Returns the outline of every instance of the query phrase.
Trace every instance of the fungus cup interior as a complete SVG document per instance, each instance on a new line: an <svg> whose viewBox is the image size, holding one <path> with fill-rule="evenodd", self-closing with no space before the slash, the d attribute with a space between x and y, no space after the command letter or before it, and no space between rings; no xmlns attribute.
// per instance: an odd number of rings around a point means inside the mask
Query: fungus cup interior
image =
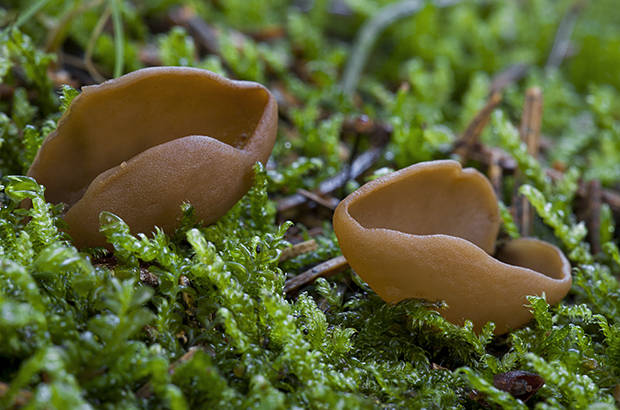
<svg viewBox="0 0 620 410"><path fill-rule="evenodd" d="M540 295L544 292L550 305L559 302L569 290L571 284L570 265L560 250L552 245L534 238L522 238L511 240L493 257L495 243L501 220L496 197L488 180L475 169L462 169L457 161L432 161L416 164L367 183L340 202L334 213L334 229L344 255L350 265L384 301L394 303L411 298L446 302L448 306L438 312L447 320L459 326L471 319L475 331L480 331L487 322L492 321L496 326L494 332L500 334L521 326L531 319L531 313L527 308L527 295Z"/></svg>
<svg viewBox="0 0 620 410"><path fill-rule="evenodd" d="M269 98L267 90L257 84L230 81L202 70L165 68L161 69L144 69L105 83L105 86L85 87L80 95L75 99L59 125L62 129L62 143L55 143L54 138L50 138L41 154L48 157L66 158L66 161L55 161L54 178L45 178L47 200L53 202L64 202L70 206L79 200L94 178L106 170L117 166L148 149L181 138L194 135L209 137L240 150L244 150L248 138L252 135L260 121ZM94 92L98 94L96 99L91 97ZM70 115L71 121L62 121Z"/></svg>
<svg viewBox="0 0 620 410"><path fill-rule="evenodd" d="M566 260L557 257L557 252L552 246L540 246L541 241L533 241L515 240L507 243L499 249L495 257L500 261L510 265L526 268L545 275L552 279L560 280L564 279L566 268L565 266Z"/></svg>
<svg viewBox="0 0 620 410"><path fill-rule="evenodd" d="M416 164L420 168L414 174L394 178L390 176L370 190L366 191L351 202L348 213L363 227L367 229L381 228L419 236L446 235L463 239L482 249L493 256L500 223L499 212L494 192L487 179L474 169L461 169L459 165L452 161L433 161L432 163ZM548 246L540 246L542 241L512 241L502 246L494 256L503 263L530 269L554 279L562 279L564 275L563 260L557 257L557 251Z"/></svg>
<svg viewBox="0 0 620 410"><path fill-rule="evenodd" d="M372 190L367 191L350 204L349 213L364 229L383 228L415 235L431 235L442 234L462 238L476 245L489 253L493 253L495 240L499 227L499 213L493 192L489 193L487 180L472 169L461 170L456 167L438 170L431 167L425 167L414 174L403 177L386 179ZM436 161L448 165L450 161Z"/></svg>

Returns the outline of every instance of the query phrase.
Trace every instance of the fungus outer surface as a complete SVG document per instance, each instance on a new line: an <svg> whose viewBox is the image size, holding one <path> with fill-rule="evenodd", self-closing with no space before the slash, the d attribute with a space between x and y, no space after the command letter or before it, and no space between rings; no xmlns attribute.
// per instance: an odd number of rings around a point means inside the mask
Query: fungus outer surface
<svg viewBox="0 0 620 410"><path fill-rule="evenodd" d="M410 298L419 298L431 301L444 300L449 306L439 312L451 322L462 325L466 319L472 320L477 331L488 321L495 322L497 335L525 324L531 317L525 296L546 294L548 303L556 303L566 295L571 286L570 265L559 249L545 242L529 238L511 241L500 250L497 260L492 255L500 221L496 199L491 186L483 175L472 169L462 170L459 163L452 161L432 161L417 164L370 182L344 199L337 208L334 217L334 226L343 254L353 269L387 302L396 302Z"/></svg>
<svg viewBox="0 0 620 410"><path fill-rule="evenodd" d="M257 161L265 163L274 145L277 127L277 105L270 92L258 83L230 80L205 70L176 67L157 67L140 70L95 86L84 87L59 122L58 128L45 139L28 173L46 187L46 199L54 203L62 202L70 205L65 218L69 226L68 230L78 246L101 246L105 244L103 235L99 233L98 215L103 209L117 214L127 222L134 232L150 233L156 226L171 230L180 214L180 204L188 202L195 206L197 217L207 223L214 222L239 200L251 185L253 164Z"/></svg>

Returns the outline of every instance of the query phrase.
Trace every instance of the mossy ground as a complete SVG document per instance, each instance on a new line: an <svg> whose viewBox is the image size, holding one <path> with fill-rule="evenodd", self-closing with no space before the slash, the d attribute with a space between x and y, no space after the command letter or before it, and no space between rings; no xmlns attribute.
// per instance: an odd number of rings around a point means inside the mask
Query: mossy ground
<svg viewBox="0 0 620 410"><path fill-rule="evenodd" d="M0 11L0 161L0 408L175 408L481 408L615 408L620 380L620 256L615 222L619 220L620 158L620 17L615 0L588 2L531 0L499 2L465 1L439 9L430 3L411 16L394 21L376 38L360 78L343 79L346 64L359 49L354 46L355 34L390 2L386 0L300 1L268 0L173 1L75 0L7 0ZM502 89L503 100L481 137L481 153L500 148L513 158L520 172L505 166L499 186L505 237L518 236L521 222L508 212L520 192L536 210L533 235L555 243L569 256L573 267L573 289L562 303L551 307L540 297L529 298L535 319L525 327L495 338L491 323L479 334L446 322L422 300L387 305L350 270L309 284L298 294L284 294L285 281L317 263L339 255L329 209L309 203L278 211L277 206L300 188L311 190L345 169L352 159L373 149L384 149L369 171L329 194L341 198L371 177L421 161L454 157L454 145L484 104L498 74L518 64L526 68ZM235 78L262 82L277 95L280 105L280 132L268 168L257 167L255 186L226 216L210 227L197 223L188 204L176 233L134 237L122 220L111 214L101 214L101 227L115 251L77 250L62 230L61 207L44 201L44 187L24 176L39 146L82 85L150 65L199 66ZM528 154L515 126L521 119L525 89L540 86L544 97L542 151L537 159ZM493 385L493 375L520 369L540 375L545 383L526 404ZM294 241L312 238L319 244L317 249L280 263L280 253ZM560 61L549 58L555 39L571 39ZM473 157L467 164L487 173L485 158ZM19 208L24 198L32 201L31 209ZM343 93L343 82L355 86Z"/></svg>

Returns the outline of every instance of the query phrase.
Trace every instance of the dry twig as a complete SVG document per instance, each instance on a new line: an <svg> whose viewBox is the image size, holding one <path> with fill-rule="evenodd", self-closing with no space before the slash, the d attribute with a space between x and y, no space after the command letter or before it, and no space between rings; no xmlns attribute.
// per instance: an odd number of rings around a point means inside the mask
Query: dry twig
<svg viewBox="0 0 620 410"><path fill-rule="evenodd" d="M286 281L284 289L286 294L293 292L306 285L311 283L319 277L326 277L334 275L346 269L349 265L343 255L326 261L314 267L287 281Z"/></svg>
<svg viewBox="0 0 620 410"><path fill-rule="evenodd" d="M311 239L306 241L295 244L292 246L283 250L280 256L279 262L283 262L287 260L292 259L300 255L314 251L318 249L318 243L313 239Z"/></svg>
<svg viewBox="0 0 620 410"><path fill-rule="evenodd" d="M536 158L538 155L540 143L540 134L542 119L542 112L543 108L542 99L542 90L538 87L532 87L526 91L521 124L519 129L521 138L526 144L528 152L530 155ZM534 214L533 209L527 199L521 195L517 195L517 198L514 202L515 207L513 211L515 215L515 221L520 231L523 236L529 236L533 230L533 222ZM520 176L516 176L518 181L515 186L516 190L521 185L520 180Z"/></svg>
<svg viewBox="0 0 620 410"><path fill-rule="evenodd" d="M500 164L500 153L496 150L489 150L489 156L487 173L495 192L497 197L501 199L501 190L502 184L503 170Z"/></svg>
<svg viewBox="0 0 620 410"><path fill-rule="evenodd" d="M329 194L345 184L350 178L355 179L371 167L378 159L384 147L373 147L360 155L354 160L349 170L345 170L331 178L324 181L320 184L316 194L320 196ZM278 201L277 208L278 212L282 212L293 208L306 202L309 198L299 193L283 198Z"/></svg>
<svg viewBox="0 0 620 410"><path fill-rule="evenodd" d="M296 191L308 199L333 211L339 203L338 199L334 197L328 197L326 198L322 196L306 190L301 188Z"/></svg>
<svg viewBox="0 0 620 410"><path fill-rule="evenodd" d="M591 246L592 253L595 254L601 252L600 233L600 223L602 195L602 188L600 180L590 180L585 185L585 195L582 199L583 209L581 216L585 222L588 230L587 239Z"/></svg>
<svg viewBox="0 0 620 410"><path fill-rule="evenodd" d="M494 92L490 96L486 104L476 115L469 124L465 131L460 138L455 144L454 152L460 156L461 163L465 163L470 157L470 153L478 142L479 144L479 138L484 128L487 124L493 111L501 102L502 98L500 93Z"/></svg>
<svg viewBox="0 0 620 410"><path fill-rule="evenodd" d="M538 87L531 87L526 92L522 118L520 129L520 135L522 139L526 143L529 154L535 157L538 155L540 143L540 133L542 120L543 104L543 98L541 89Z"/></svg>
<svg viewBox="0 0 620 410"><path fill-rule="evenodd" d="M510 66L493 77L490 88L490 95L500 92L506 87L511 84L516 82L522 78L526 75L530 68L529 64L521 63L510 65Z"/></svg>
<svg viewBox="0 0 620 410"><path fill-rule="evenodd" d="M494 147L488 147L479 143L474 145L470 155L472 159L481 163L488 167L491 163L492 152L497 163L501 168L503 173L507 175L514 174L518 168L516 161L509 154L502 150ZM603 188L601 192L602 203L608 204L611 210L616 213L620 213L620 193L610 189ZM563 173L553 168L545 169L546 174L555 182L563 178ZM587 188L585 182L580 182L576 194L578 198L583 198L587 196Z"/></svg>
<svg viewBox="0 0 620 410"><path fill-rule="evenodd" d="M343 123L341 132L345 135L352 134L357 135L361 134L368 135L370 140L376 145L354 158L352 162L336 175L321 182L318 189L311 193L318 196L318 198L327 196L345 185L349 180L356 179L365 172L380 158L384 147L390 139L392 132L392 127L388 124L370 120L365 116L361 116L356 118L347 120ZM308 200L308 196L298 192L296 194L280 199L277 205L278 212L283 212L303 204ZM328 208L337 205L332 201L325 204Z"/></svg>
<svg viewBox="0 0 620 410"><path fill-rule="evenodd" d="M602 201L610 206L610 208L616 212L620 213L620 193L607 189L603 189L602 192Z"/></svg>
<svg viewBox="0 0 620 410"><path fill-rule="evenodd" d="M218 55L220 50L217 30L208 24L201 18L189 7L180 7L172 11L169 16L174 24L185 27L188 31L197 41L197 43L209 53Z"/></svg>

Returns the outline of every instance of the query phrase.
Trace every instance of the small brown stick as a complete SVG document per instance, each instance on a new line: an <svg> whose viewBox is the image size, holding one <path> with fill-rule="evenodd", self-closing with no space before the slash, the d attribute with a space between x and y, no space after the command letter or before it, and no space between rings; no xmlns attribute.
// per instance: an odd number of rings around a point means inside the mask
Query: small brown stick
<svg viewBox="0 0 620 410"><path fill-rule="evenodd" d="M470 152L472 159L481 163L489 167L491 157L490 152L493 151L498 160L498 164L502 169L503 173L508 174L514 174L518 168L516 161L509 154L502 150L494 147L487 147L482 144L475 144L473 151ZM603 188L601 193L602 203L608 204L613 212L620 213L620 193L610 189ZM563 178L563 173L553 168L549 168L544 171L553 181L557 181ZM576 193L579 198L584 198L587 194L586 183L580 182Z"/></svg>
<svg viewBox="0 0 620 410"><path fill-rule="evenodd" d="M140 62L148 66L155 66L162 65L162 61L159 55L159 49L153 44L148 44L140 48L139 53L139 58Z"/></svg>
<svg viewBox="0 0 620 410"><path fill-rule="evenodd" d="M1 85L0 83L0 99L8 99L13 97L15 91L15 87L14 86L10 86L7 84L2 83Z"/></svg>
<svg viewBox="0 0 620 410"><path fill-rule="evenodd" d="M347 268L348 264L343 255L326 261L308 270L293 278L286 281L284 288L284 292L288 294L297 290L303 286L311 283L319 277L328 277L341 272Z"/></svg>
<svg viewBox="0 0 620 410"><path fill-rule="evenodd" d="M174 24L181 25L188 29L189 32L206 51L211 54L219 54L220 49L217 30L205 22L205 21L195 14L195 12L188 7L181 7L174 10L170 13L170 18Z"/></svg>
<svg viewBox="0 0 620 410"><path fill-rule="evenodd" d="M33 393L29 391L25 390L20 390L14 398L12 405L15 408L24 406L33 398ZM0 382L0 397L4 397L8 392L10 387L7 383Z"/></svg>
<svg viewBox="0 0 620 410"><path fill-rule="evenodd" d="M378 147L374 147L357 156L350 168L344 170L335 176L324 181L319 186L319 191L322 196L330 193L345 185L349 180L357 178L370 168L379 158L383 150L383 146Z"/></svg>
<svg viewBox="0 0 620 410"><path fill-rule="evenodd" d="M378 159L383 151L383 147L374 147L369 150L359 155L353 162L349 172L345 170L334 176L322 182L319 186L317 195L326 195L331 193L345 184L349 180L347 176L349 175L351 179L355 179L372 166ZM282 212L291 209L304 203L309 199L303 195L299 193L283 198L278 201L277 208L278 212Z"/></svg>
<svg viewBox="0 0 620 410"><path fill-rule="evenodd" d="M600 233L600 219L602 195L602 188L600 180L592 180L586 183L586 196L583 198L586 203L583 215L588 231L587 238L591 246L592 253L597 254L601 252Z"/></svg>
<svg viewBox="0 0 620 410"><path fill-rule="evenodd" d="M487 166L491 166L490 162L492 157L502 169L503 173L513 174L518 167L517 163L512 156L500 148L494 147L489 147L483 144L479 143L473 146L473 150L469 154L471 159Z"/></svg>
<svg viewBox="0 0 620 410"><path fill-rule="evenodd" d="M290 247L285 249L281 252L279 261L282 262L292 259L300 255L307 253L312 252L318 249L318 243L313 239L311 239L306 241L298 243Z"/></svg>
<svg viewBox="0 0 620 410"><path fill-rule="evenodd" d="M193 346L176 361L169 365L169 374L173 374L176 368L181 364L189 360L199 351L204 350L202 346ZM152 391L150 382L147 382L139 388L136 392L136 396L143 398L148 398L152 395Z"/></svg>
<svg viewBox="0 0 620 410"><path fill-rule="evenodd" d="M541 89L538 87L531 87L526 91L521 124L519 130L521 139L526 143L528 153L535 158L538 156L540 141L540 134L542 119L543 102ZM527 199L523 195L518 195L514 205L515 221L522 235L527 236L531 235L533 229L534 211ZM521 178L517 173L517 183L514 188L517 189L521 184Z"/></svg>
<svg viewBox="0 0 620 410"><path fill-rule="evenodd" d="M81 86L86 85L97 84L96 82L89 73L84 63L83 58L59 51L57 54L59 58L59 66L61 66L68 71L72 78L74 78Z"/></svg>
<svg viewBox="0 0 620 410"><path fill-rule="evenodd" d="M376 128L381 125L371 120L367 115L361 115L354 118L345 120L342 126L343 133L347 134L375 134L382 131Z"/></svg>
<svg viewBox="0 0 620 410"><path fill-rule="evenodd" d="M256 41L262 42L266 42L276 40L285 37L287 33L285 27L277 25L272 25L274 26L269 26L258 31L254 32L248 33L249 36Z"/></svg>
<svg viewBox="0 0 620 410"><path fill-rule="evenodd" d="M300 188L296 191L300 194L304 196L308 199L321 205L333 211L339 203L339 200L333 197L325 198L310 191L305 190Z"/></svg>
<svg viewBox="0 0 620 410"><path fill-rule="evenodd" d="M512 207L511 212L515 221L516 226L518 227L520 232L522 236L528 236L531 234L533 227L533 210L528 201L527 198L522 195L518 194ZM520 186L521 182L515 186Z"/></svg>
<svg viewBox="0 0 620 410"><path fill-rule="evenodd" d="M487 173L495 192L497 197L501 199L501 193L502 184L503 170L500 164L500 153L496 150L489 150L489 163Z"/></svg>
<svg viewBox="0 0 620 410"><path fill-rule="evenodd" d="M479 141L479 137L490 119L491 114L496 107L500 104L502 97L500 93L494 92L489 97L485 105L476 115L469 124L465 131L456 143L454 151L460 158L461 163L465 163L469 159L470 152Z"/></svg>
<svg viewBox="0 0 620 410"><path fill-rule="evenodd" d="M522 139L527 145L528 153L535 157L538 155L540 144L540 133L542 120L543 104L543 98L541 89L538 87L531 87L526 92L522 118L520 129L520 135Z"/></svg>
<svg viewBox="0 0 620 410"><path fill-rule="evenodd" d="M608 189L604 189L603 191L602 189L602 201L609 205L611 209L615 211L616 212L620 213L620 193L618 193Z"/></svg>
<svg viewBox="0 0 620 410"><path fill-rule="evenodd" d="M530 67L528 64L518 63L510 66L493 77L490 88L490 94L501 92L504 88L513 83L518 81L526 75Z"/></svg>
<svg viewBox="0 0 620 410"><path fill-rule="evenodd" d="M601 192L601 197L602 203L606 203L610 207L612 211L620 213L620 193L610 189L603 188ZM578 186L577 192L576 193L579 198L586 198L588 194L587 184L581 181ZM553 169L547 169L546 173L553 181L557 181L562 179L563 175L560 171Z"/></svg>
<svg viewBox="0 0 620 410"><path fill-rule="evenodd" d="M320 183L319 187L314 193L320 196L325 196L332 193L343 186L351 179L356 179L365 172L380 158L384 147L390 139L392 132L392 127L388 124L382 123L368 119L365 115L352 120L348 120L344 122L341 130L343 134L362 134L369 135L371 141L375 141L378 144L367 150L355 158L350 165L346 167L336 175ZM280 199L277 205L278 212L282 212L301 205L309 199L300 193L296 194Z"/></svg>

